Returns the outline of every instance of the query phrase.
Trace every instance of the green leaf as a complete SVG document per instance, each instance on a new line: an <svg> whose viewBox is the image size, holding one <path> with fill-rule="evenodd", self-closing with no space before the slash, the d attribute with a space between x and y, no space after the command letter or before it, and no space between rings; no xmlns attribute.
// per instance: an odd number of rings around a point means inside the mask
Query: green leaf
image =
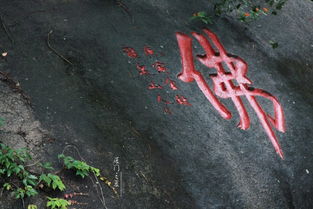
<svg viewBox="0 0 313 209"><path fill-rule="evenodd" d="M65 155L63 154L59 154L58 157L58 159L64 159L65 157Z"/></svg>
<svg viewBox="0 0 313 209"><path fill-rule="evenodd" d="M197 15L199 17L206 17L206 13L202 11L200 12L198 12Z"/></svg>
<svg viewBox="0 0 313 209"><path fill-rule="evenodd" d="M38 192L31 186L27 186L25 187L26 195L29 197L34 196L38 194Z"/></svg>
<svg viewBox="0 0 313 209"><path fill-rule="evenodd" d="M70 202L64 199L56 198L47 197L48 199L46 206L50 208L51 209L67 209L67 208L70 204Z"/></svg>
<svg viewBox="0 0 313 209"><path fill-rule="evenodd" d="M90 167L90 169L98 178L100 175L100 169L92 167Z"/></svg>
<svg viewBox="0 0 313 209"><path fill-rule="evenodd" d="M6 170L4 169L0 169L0 174L2 174L0 175L5 174Z"/></svg>
<svg viewBox="0 0 313 209"><path fill-rule="evenodd" d="M22 180L22 183L25 185L23 186L27 186L27 179L26 178Z"/></svg>
<svg viewBox="0 0 313 209"><path fill-rule="evenodd" d="M12 173L12 170L7 170L7 177L10 177Z"/></svg>
<svg viewBox="0 0 313 209"><path fill-rule="evenodd" d="M76 160L73 158L69 156L59 155L60 159L63 159L64 165L66 169L71 169L76 171L76 175L81 176L83 179L86 175L87 177L91 171L93 173L97 176L100 176L100 170L97 168L93 167L89 165L85 162Z"/></svg>
<svg viewBox="0 0 313 209"><path fill-rule="evenodd" d="M45 169L50 170L54 170L53 166L52 168L52 163L48 162L43 162L45 163L40 163L40 166L44 168Z"/></svg>
<svg viewBox="0 0 313 209"><path fill-rule="evenodd" d="M52 181L46 174L42 174L39 179L39 181L41 181L45 182L48 187L50 187L51 181Z"/></svg>
<svg viewBox="0 0 313 209"><path fill-rule="evenodd" d="M25 195L25 190L21 188L19 188L13 193L15 194L15 198L18 199L23 199Z"/></svg>
<svg viewBox="0 0 313 209"><path fill-rule="evenodd" d="M82 170L77 170L76 173L76 175L78 175L82 177L83 178L86 176L88 176L88 173L86 171Z"/></svg>
<svg viewBox="0 0 313 209"><path fill-rule="evenodd" d="M39 178L37 176L33 175L29 175L28 178L32 180L37 180Z"/></svg>
<svg viewBox="0 0 313 209"><path fill-rule="evenodd" d="M4 189L7 190L7 191L12 189L12 188L11 184L7 183L4 183L3 186Z"/></svg>
<svg viewBox="0 0 313 209"><path fill-rule="evenodd" d="M37 206L33 204L29 204L31 205L28 205L27 209L37 209Z"/></svg>
<svg viewBox="0 0 313 209"><path fill-rule="evenodd" d="M35 181L31 180L27 180L27 183L34 186L37 184Z"/></svg>
<svg viewBox="0 0 313 209"><path fill-rule="evenodd" d="M49 173L49 174L45 175L47 174L42 174L40 177L40 181L41 181L45 182L48 187L52 187L52 189L59 189L60 191L64 191L66 187L65 186L59 176Z"/></svg>
<svg viewBox="0 0 313 209"><path fill-rule="evenodd" d="M27 209L37 209L37 206L33 204L31 204L27 206Z"/></svg>

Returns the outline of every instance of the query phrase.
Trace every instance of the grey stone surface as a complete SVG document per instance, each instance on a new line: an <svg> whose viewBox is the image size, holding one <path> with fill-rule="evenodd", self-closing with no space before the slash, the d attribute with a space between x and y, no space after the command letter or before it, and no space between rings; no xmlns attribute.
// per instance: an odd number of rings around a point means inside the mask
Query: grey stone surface
<svg viewBox="0 0 313 209"><path fill-rule="evenodd" d="M41 123L59 139L47 152L48 156L59 153L67 142L77 145L86 158L112 176L112 160L119 155L124 176L124 197L118 200L106 195L109 208L145 209L158 208L200 208L291 209L296 208L307 209L313 207L313 179L312 104L312 77L313 29L311 19L313 3L303 0L289 1L278 17L264 18L250 25L241 24L229 17L220 19L209 28L218 35L228 52L242 57L249 65L248 77L254 82L253 86L266 90L277 96L284 108L288 131L284 134L277 133L286 157L284 161L278 158L256 116L245 101L252 121L250 130L243 131L236 128L238 117L232 103L227 100L222 100L235 115L231 121L223 120L205 98L194 83L186 84L176 80L181 93L193 103L191 107L174 106L172 115L164 115L161 108L156 102L156 93L145 89L151 79L137 76L129 77L129 72L136 76L135 62L121 53L122 46L132 46L141 53L140 63L149 64L155 60L144 57L142 50L145 45L165 54L159 60L166 63L174 80L181 68L180 59L174 33L178 31L185 32L198 31L206 25L190 22L189 17L196 11L211 9L207 1L168 1L134 0L126 2L130 13L126 12L113 1L55 1L49 0L24 3L17 1L1 1L1 11L15 41L12 45L3 30L0 38L1 46L9 52L6 62L2 61L1 70L10 71L31 98L36 116ZM51 44L75 65L71 67L47 48L46 38L51 29ZM269 44L270 39L280 44L274 51ZM266 110L271 111L271 104L259 99ZM99 203L89 204L86 208L102 207ZM163 96L174 97L174 93L170 92ZM196 53L202 49L197 45ZM200 69L207 70L198 63Z"/></svg>
<svg viewBox="0 0 313 209"><path fill-rule="evenodd" d="M42 129L39 121L35 119L32 110L20 94L12 91L5 83L1 82L0 85L0 93L1 101L0 105L1 113L0 111L1 116L4 120L4 124L1 127L0 137L2 142L16 149L23 148L27 148L34 151L36 153L35 149L40 146L44 137L47 132Z"/></svg>

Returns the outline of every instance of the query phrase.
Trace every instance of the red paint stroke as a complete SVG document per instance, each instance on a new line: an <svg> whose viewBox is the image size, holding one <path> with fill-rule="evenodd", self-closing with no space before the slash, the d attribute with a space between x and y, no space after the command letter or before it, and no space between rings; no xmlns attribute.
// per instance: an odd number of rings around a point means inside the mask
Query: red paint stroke
<svg viewBox="0 0 313 209"><path fill-rule="evenodd" d="M149 87L148 85L148 89L151 89L149 90L154 89L162 89L163 87L159 85L154 83L155 82L150 82Z"/></svg>
<svg viewBox="0 0 313 209"><path fill-rule="evenodd" d="M170 88L173 90L178 90L178 86L177 88L175 81L171 80L172 79L167 78L165 82L165 84L169 84Z"/></svg>
<svg viewBox="0 0 313 209"><path fill-rule="evenodd" d="M166 72L167 70L168 69L164 66L165 64L158 61L156 62L153 64L152 63L152 67L154 67L159 73L162 72Z"/></svg>
<svg viewBox="0 0 313 209"><path fill-rule="evenodd" d="M137 66L136 64L137 70L138 70L140 75L146 75L150 73L146 70L146 66L137 64Z"/></svg>
<svg viewBox="0 0 313 209"><path fill-rule="evenodd" d="M129 57L134 58L138 58L139 57L137 53L133 48L129 47L123 47L123 52L127 54L128 56Z"/></svg>
<svg viewBox="0 0 313 209"><path fill-rule="evenodd" d="M154 52L150 47L146 46L144 48L144 52L147 56L155 54L154 53Z"/></svg>
<svg viewBox="0 0 313 209"><path fill-rule="evenodd" d="M175 98L176 102L179 104L184 105L191 106L191 105L185 97L180 95L176 95Z"/></svg>
<svg viewBox="0 0 313 209"><path fill-rule="evenodd" d="M174 104L172 102L165 100L159 95L158 94L157 99L158 103L161 103L162 102L166 104Z"/></svg>
<svg viewBox="0 0 313 209"><path fill-rule="evenodd" d="M162 97L159 95L158 94L157 99L158 103L162 102Z"/></svg>
<svg viewBox="0 0 313 209"><path fill-rule="evenodd" d="M192 48L192 38L182 33L176 33L178 44L180 50L182 66L182 71L178 76L179 79L185 82L191 82L195 81L202 92L223 118L229 119L233 116L228 109L219 101L215 95L222 98L231 98L240 116L240 120L238 127L244 130L248 129L250 125L250 121L249 116L240 96L245 96L257 115L270 140L279 156L283 159L283 154L277 138L272 128L272 126L281 132L285 132L285 121L282 107L276 98L269 93L261 89L252 88L249 85L253 83L246 77L248 67L246 63L243 59L228 54L214 33L207 29L202 30L209 38L219 51L217 53L212 46L207 37L201 34L193 32L192 35L198 41L205 51L206 55L198 55L197 57L200 62L209 68L215 68L218 72L209 76L213 82L213 93L212 91L201 73L195 69ZM261 106L256 99L255 96L263 97L269 100L273 103L274 117L271 116L263 110ZM224 62L231 72L226 72L222 64ZM235 86L232 79L236 79L239 86Z"/></svg>

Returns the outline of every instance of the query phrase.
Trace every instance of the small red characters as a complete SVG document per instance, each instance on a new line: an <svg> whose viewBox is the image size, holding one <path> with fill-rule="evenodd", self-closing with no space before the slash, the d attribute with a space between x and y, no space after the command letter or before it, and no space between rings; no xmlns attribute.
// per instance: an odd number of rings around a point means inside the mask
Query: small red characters
<svg viewBox="0 0 313 209"><path fill-rule="evenodd" d="M137 64L137 66L136 67L139 72L140 75L146 75L150 73L146 70L146 66Z"/></svg>
<svg viewBox="0 0 313 209"><path fill-rule="evenodd" d="M137 53L133 48L129 47L123 47L123 52L127 54L127 56L129 56L131 58L138 58L139 57Z"/></svg>
<svg viewBox="0 0 313 209"><path fill-rule="evenodd" d="M177 88L175 81L171 80L172 79L167 78L165 82L165 84L169 84L170 88L173 90L178 90L178 86Z"/></svg>
<svg viewBox="0 0 313 209"><path fill-rule="evenodd" d="M156 62L153 64L152 63L152 67L154 67L159 73L162 72L166 72L167 70L167 69L164 64L165 63L162 63L158 61Z"/></svg>
<svg viewBox="0 0 313 209"><path fill-rule="evenodd" d="M180 95L176 95L175 98L175 99L177 103L182 105L191 106L191 105L185 97Z"/></svg>
<svg viewBox="0 0 313 209"><path fill-rule="evenodd" d="M153 55L154 53L154 52L150 47L146 46L145 45L144 50L145 55L150 56L148 55Z"/></svg>
<svg viewBox="0 0 313 209"><path fill-rule="evenodd" d="M148 89L151 89L149 90L154 89L162 89L163 87L159 85L154 83L155 82L150 82L149 87L148 85Z"/></svg>

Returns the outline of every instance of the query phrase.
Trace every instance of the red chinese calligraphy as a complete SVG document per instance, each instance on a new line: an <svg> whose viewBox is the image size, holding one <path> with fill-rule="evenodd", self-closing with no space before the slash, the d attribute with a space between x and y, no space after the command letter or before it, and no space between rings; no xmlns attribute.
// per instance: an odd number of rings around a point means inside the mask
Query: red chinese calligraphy
<svg viewBox="0 0 313 209"><path fill-rule="evenodd" d="M148 89L151 89L149 90L154 89L162 89L162 86L159 85L154 83L155 82L150 82L149 87L148 85Z"/></svg>
<svg viewBox="0 0 313 209"><path fill-rule="evenodd" d="M150 73L146 70L146 66L137 64L136 67L139 72L140 75L146 75Z"/></svg>
<svg viewBox="0 0 313 209"><path fill-rule="evenodd" d="M162 95L158 95L157 98L158 103L164 102L162 103L166 104L172 104L172 102L165 100L160 96Z"/></svg>
<svg viewBox="0 0 313 209"><path fill-rule="evenodd" d="M157 84L153 81L152 81L148 84L147 89L156 91L158 92L164 90L163 86L164 88L167 84L169 86L171 90L175 91L180 89L177 86L175 81L170 79L170 73L166 67L165 64L159 61L155 61L152 65L153 68L159 72L159 77L163 78L166 73L167 77L162 85ZM172 113L168 106L176 104L180 105L191 106L191 104L186 100L188 99L180 95L176 95L174 99L174 101L170 98L165 99L160 96L162 95L158 95L157 98L157 102L161 104L163 107L163 112L166 114L172 114ZM141 65L138 59L139 57L138 53L131 47L123 47L122 49L123 51L128 57L133 58L137 60L136 65L137 70L140 76L153 76L158 74L156 74L151 73L146 69L149 68L145 65ZM151 47L147 46L144 47L144 52L146 56L150 56L157 55ZM160 52L160 56L164 56L164 54ZM168 90L167 93L169 93Z"/></svg>
<svg viewBox="0 0 313 209"><path fill-rule="evenodd" d="M178 76L179 79L185 82L191 82L195 81L200 89L206 97L223 118L229 119L233 116L228 109L220 102L216 96L223 98L231 98L239 114L240 120L238 127L244 130L248 129L250 125L250 121L249 116L240 96L245 96L257 115L270 140L279 156L283 159L283 153L277 138L272 128L272 126L281 132L285 132L285 121L283 111L281 105L275 97L269 93L261 89L252 88L248 85L253 84L246 76L248 68L246 62L241 58L228 54L219 40L216 35L206 28L202 31L208 36L193 32L192 35L200 44L205 51L205 55L198 55L197 58L202 64L209 68L215 68L218 72L215 74L211 74L210 77L213 82L213 91L212 91L201 73L195 68L192 47L192 38L182 33L175 33L180 51L182 64L182 71ZM261 106L256 99L256 96L264 97L272 102L274 111L274 117L271 116L263 110ZM226 71L222 63L224 63L231 72ZM210 41L214 44L218 51L217 53L211 44ZM237 80L238 86L235 85L232 80Z"/></svg>
<svg viewBox="0 0 313 209"><path fill-rule="evenodd" d="M155 54L154 53L154 52L150 47L146 46L144 48L144 52L147 56Z"/></svg>
<svg viewBox="0 0 313 209"><path fill-rule="evenodd" d="M172 79L167 78L165 82L165 84L169 84L170 88L173 90L178 90L178 86L177 88L175 81L171 80Z"/></svg>
<svg viewBox="0 0 313 209"><path fill-rule="evenodd" d="M152 67L154 67L159 73L162 72L166 72L167 68L165 67L164 63L162 63L158 61L156 62L153 64L152 63Z"/></svg>
<svg viewBox="0 0 313 209"><path fill-rule="evenodd" d="M127 54L127 56L128 56L132 58L138 58L138 54L137 53L133 48L129 47L123 47L123 52Z"/></svg>
<svg viewBox="0 0 313 209"><path fill-rule="evenodd" d="M175 98L176 102L179 104L184 105L191 106L191 105L185 97L180 95L176 95Z"/></svg>

